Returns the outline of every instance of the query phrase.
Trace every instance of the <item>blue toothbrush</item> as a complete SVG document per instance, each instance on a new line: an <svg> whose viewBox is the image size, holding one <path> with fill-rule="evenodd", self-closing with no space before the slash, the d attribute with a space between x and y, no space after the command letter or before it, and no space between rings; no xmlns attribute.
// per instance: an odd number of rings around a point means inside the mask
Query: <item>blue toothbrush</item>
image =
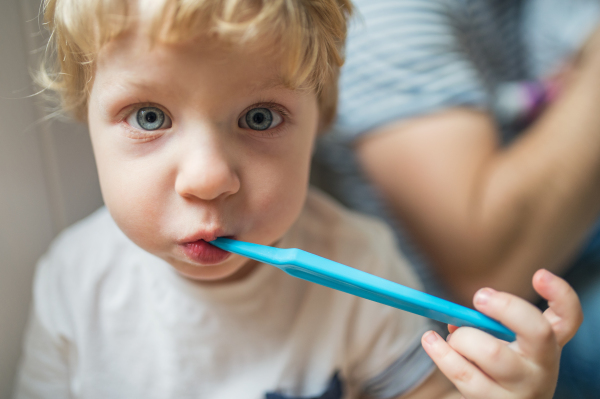
<svg viewBox="0 0 600 399"><path fill-rule="evenodd" d="M370 274L299 249L282 249L224 238L218 238L210 243L226 251L235 253L265 263L273 265L293 276L302 279L367 299L456 326L468 326L481 329L500 339L511 341L516 340L516 335L500 323L477 311Z"/></svg>

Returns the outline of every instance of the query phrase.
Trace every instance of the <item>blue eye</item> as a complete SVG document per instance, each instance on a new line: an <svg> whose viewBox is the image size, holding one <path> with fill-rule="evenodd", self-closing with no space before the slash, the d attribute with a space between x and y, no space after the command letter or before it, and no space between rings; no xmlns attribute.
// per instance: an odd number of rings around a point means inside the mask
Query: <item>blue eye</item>
<svg viewBox="0 0 600 399"><path fill-rule="evenodd" d="M163 128L169 128L171 125L171 120L162 110L156 107L145 107L139 109L131 114L127 119L127 122L132 126L142 130L151 131L157 130Z"/></svg>
<svg viewBox="0 0 600 399"><path fill-rule="evenodd" d="M254 130L265 130L269 128L272 124L273 118L272 114L270 110L265 108L256 108L249 111L246 115L246 123L248 127Z"/></svg>
<svg viewBox="0 0 600 399"><path fill-rule="evenodd" d="M137 115L137 121L140 126L145 130L155 130L160 128L164 124L165 117L163 112L157 108L153 107L141 108L143 109L138 110Z"/></svg>
<svg viewBox="0 0 600 399"><path fill-rule="evenodd" d="M259 131L263 131L277 126L284 120L278 113L267 108L253 108L240 118L238 123L239 127L246 128Z"/></svg>

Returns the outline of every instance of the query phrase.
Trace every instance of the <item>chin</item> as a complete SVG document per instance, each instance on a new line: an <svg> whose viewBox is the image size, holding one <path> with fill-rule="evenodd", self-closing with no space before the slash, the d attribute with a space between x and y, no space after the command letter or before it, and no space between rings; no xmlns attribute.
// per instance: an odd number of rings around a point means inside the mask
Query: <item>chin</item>
<svg viewBox="0 0 600 399"><path fill-rule="evenodd" d="M237 260L236 264L222 265L200 265L181 262L182 263L175 264L171 263L177 272L183 276L189 279L200 282L215 283L238 280L241 273L245 276L250 273L245 273L248 268L247 266L256 262L240 257Z"/></svg>

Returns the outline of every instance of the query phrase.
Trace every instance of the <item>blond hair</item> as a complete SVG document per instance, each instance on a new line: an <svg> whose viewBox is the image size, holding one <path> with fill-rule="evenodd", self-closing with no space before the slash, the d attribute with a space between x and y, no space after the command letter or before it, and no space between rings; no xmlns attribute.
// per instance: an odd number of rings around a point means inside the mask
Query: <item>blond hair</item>
<svg viewBox="0 0 600 399"><path fill-rule="evenodd" d="M337 81L343 60L342 52L346 34L346 21L351 12L350 0L137 0L134 4L124 0L45 0L43 6L45 25L51 33L46 54L36 80L45 88L58 93L62 110L69 112L78 120L86 120L89 94L94 72L94 58L102 46L130 28L133 24L141 22L146 26L152 41L177 42L204 34L230 44L264 44L265 40L283 56L283 77L287 86L291 88L306 87L316 91L320 109L321 129L330 124L335 114L337 99ZM144 11L136 16L130 11L134 7Z"/></svg>

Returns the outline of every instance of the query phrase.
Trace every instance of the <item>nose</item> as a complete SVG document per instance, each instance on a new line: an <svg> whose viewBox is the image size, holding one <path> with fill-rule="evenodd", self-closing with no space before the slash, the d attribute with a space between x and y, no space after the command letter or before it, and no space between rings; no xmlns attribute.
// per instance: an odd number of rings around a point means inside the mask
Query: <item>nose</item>
<svg viewBox="0 0 600 399"><path fill-rule="evenodd" d="M175 182L175 190L181 196L188 199L198 199L208 201L224 196L234 194L240 190L240 180L232 161L237 157L219 139L217 135L203 134L201 135L191 135L190 139L180 142L180 147L178 164L179 166Z"/></svg>

